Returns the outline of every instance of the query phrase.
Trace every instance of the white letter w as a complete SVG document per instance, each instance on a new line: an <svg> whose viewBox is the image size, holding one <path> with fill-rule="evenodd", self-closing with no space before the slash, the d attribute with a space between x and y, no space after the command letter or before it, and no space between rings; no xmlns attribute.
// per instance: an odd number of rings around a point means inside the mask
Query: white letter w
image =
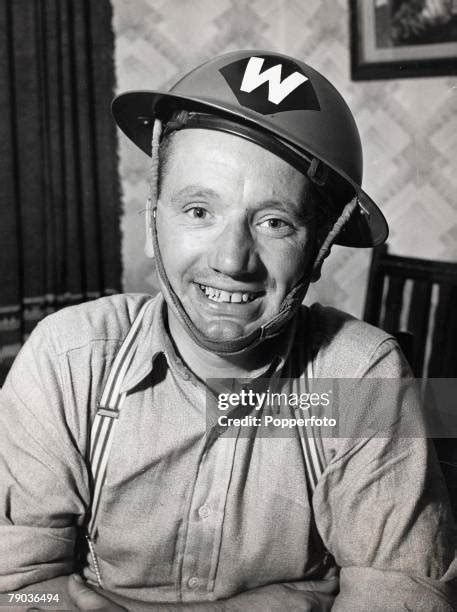
<svg viewBox="0 0 457 612"><path fill-rule="evenodd" d="M250 93L265 82L268 81L268 100L275 104L279 104L288 95L301 84L309 79L298 72L294 72L281 82L281 75L282 65L279 64L270 68L262 73L260 72L264 63L264 59L256 57L251 57L246 68L240 90L244 92Z"/></svg>

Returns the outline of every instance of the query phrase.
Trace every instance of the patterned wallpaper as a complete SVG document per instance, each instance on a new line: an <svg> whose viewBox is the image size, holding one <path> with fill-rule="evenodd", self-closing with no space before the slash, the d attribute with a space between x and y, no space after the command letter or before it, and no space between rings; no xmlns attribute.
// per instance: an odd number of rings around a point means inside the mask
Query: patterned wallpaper
<svg viewBox="0 0 457 612"><path fill-rule="evenodd" d="M457 260L457 115L456 110L457 80L452 78L410 79L352 83L349 76L348 0L200 0L112 0L116 41L116 62L118 90L168 88L187 70L217 54L241 48L273 49L300 58L324 73L340 90L354 112L361 133L365 157L364 186L383 210L391 226L390 247L393 253L427 258ZM128 291L153 291L152 263L143 255L143 212L147 189L146 181L147 159L120 134L119 139L120 168L124 199L123 238L124 287ZM362 310L370 251L335 247L323 268L323 277L312 289L307 299L333 305L359 316Z"/></svg>

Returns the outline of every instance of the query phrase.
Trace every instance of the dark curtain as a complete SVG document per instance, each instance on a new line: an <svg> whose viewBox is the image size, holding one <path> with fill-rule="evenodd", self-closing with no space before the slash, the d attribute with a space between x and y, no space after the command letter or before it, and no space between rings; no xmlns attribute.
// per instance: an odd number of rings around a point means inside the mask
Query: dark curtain
<svg viewBox="0 0 457 612"><path fill-rule="evenodd" d="M120 233L119 225L120 199L117 173L116 134L109 110L114 88L112 14L109 0L0 0L0 367L7 365L39 319L58 308L121 290Z"/></svg>

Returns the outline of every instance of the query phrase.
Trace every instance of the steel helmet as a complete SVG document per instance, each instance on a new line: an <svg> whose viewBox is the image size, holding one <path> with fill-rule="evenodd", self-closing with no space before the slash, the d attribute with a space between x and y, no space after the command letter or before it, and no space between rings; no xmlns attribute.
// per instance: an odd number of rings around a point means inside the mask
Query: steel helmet
<svg viewBox="0 0 457 612"><path fill-rule="evenodd" d="M302 167L326 192L339 211L356 195L359 203L334 242L343 246L370 247L384 243L388 234L388 227L383 214L361 187L363 166L361 141L353 115L336 88L318 72L306 64L279 53L247 50L228 53L211 60L188 73L169 92L149 91L132 91L121 94L114 99L112 106L113 115L119 127L144 153L151 154L151 129L155 116L166 123L177 110L184 110L214 115L231 120L261 135L274 140L282 152L301 159Z"/></svg>

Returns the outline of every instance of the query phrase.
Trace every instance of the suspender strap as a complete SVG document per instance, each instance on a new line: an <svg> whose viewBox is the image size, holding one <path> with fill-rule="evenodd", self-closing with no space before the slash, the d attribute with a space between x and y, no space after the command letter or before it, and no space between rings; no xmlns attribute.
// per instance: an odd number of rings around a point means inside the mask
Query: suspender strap
<svg viewBox="0 0 457 612"><path fill-rule="evenodd" d="M312 491L313 493L321 476L325 468L325 458L323 452L322 441L319 428L311 425L305 425L305 428L300 438L301 440L309 482ZM310 391L310 381L313 377L312 359L309 357L306 367L302 375L302 379L305 385L306 391Z"/></svg>
<svg viewBox="0 0 457 612"><path fill-rule="evenodd" d="M95 531L96 521L102 490L106 475L106 469L116 422L126 394L120 392L125 377L136 350L139 333L144 314L150 302L145 302L135 319L114 360L105 385L91 429L89 461L92 479L91 515L88 527L88 533L91 538Z"/></svg>
<svg viewBox="0 0 457 612"><path fill-rule="evenodd" d="M326 467L326 460L323 448L321 431L319 427L307 424L298 432L300 439L310 493L313 493ZM288 366L281 376L289 379L290 383L289 391L300 395L304 392L310 392L311 382L314 377L312 351L310 345L307 350L303 350L303 346L297 345L294 349L287 362ZM298 371L301 373L299 377L291 376L292 361L294 364L294 372ZM296 418L302 418L303 415L298 407L295 412ZM306 324L307 329L309 325L308 318Z"/></svg>
<svg viewBox="0 0 457 612"><path fill-rule="evenodd" d="M135 352L139 333L145 311L149 303L147 301L140 310L119 350L109 373L92 426L90 444L90 466L92 477L91 517L88 527L88 533L91 538L95 531L96 521L102 489L105 480L107 464L114 432L114 427L126 395L120 392L126 374ZM307 426L300 436L310 488L314 491L326 465L321 436L315 427ZM306 364L300 364L303 373L299 382L300 386L304 384L307 390L313 377L312 358L301 351L301 359L306 358Z"/></svg>

